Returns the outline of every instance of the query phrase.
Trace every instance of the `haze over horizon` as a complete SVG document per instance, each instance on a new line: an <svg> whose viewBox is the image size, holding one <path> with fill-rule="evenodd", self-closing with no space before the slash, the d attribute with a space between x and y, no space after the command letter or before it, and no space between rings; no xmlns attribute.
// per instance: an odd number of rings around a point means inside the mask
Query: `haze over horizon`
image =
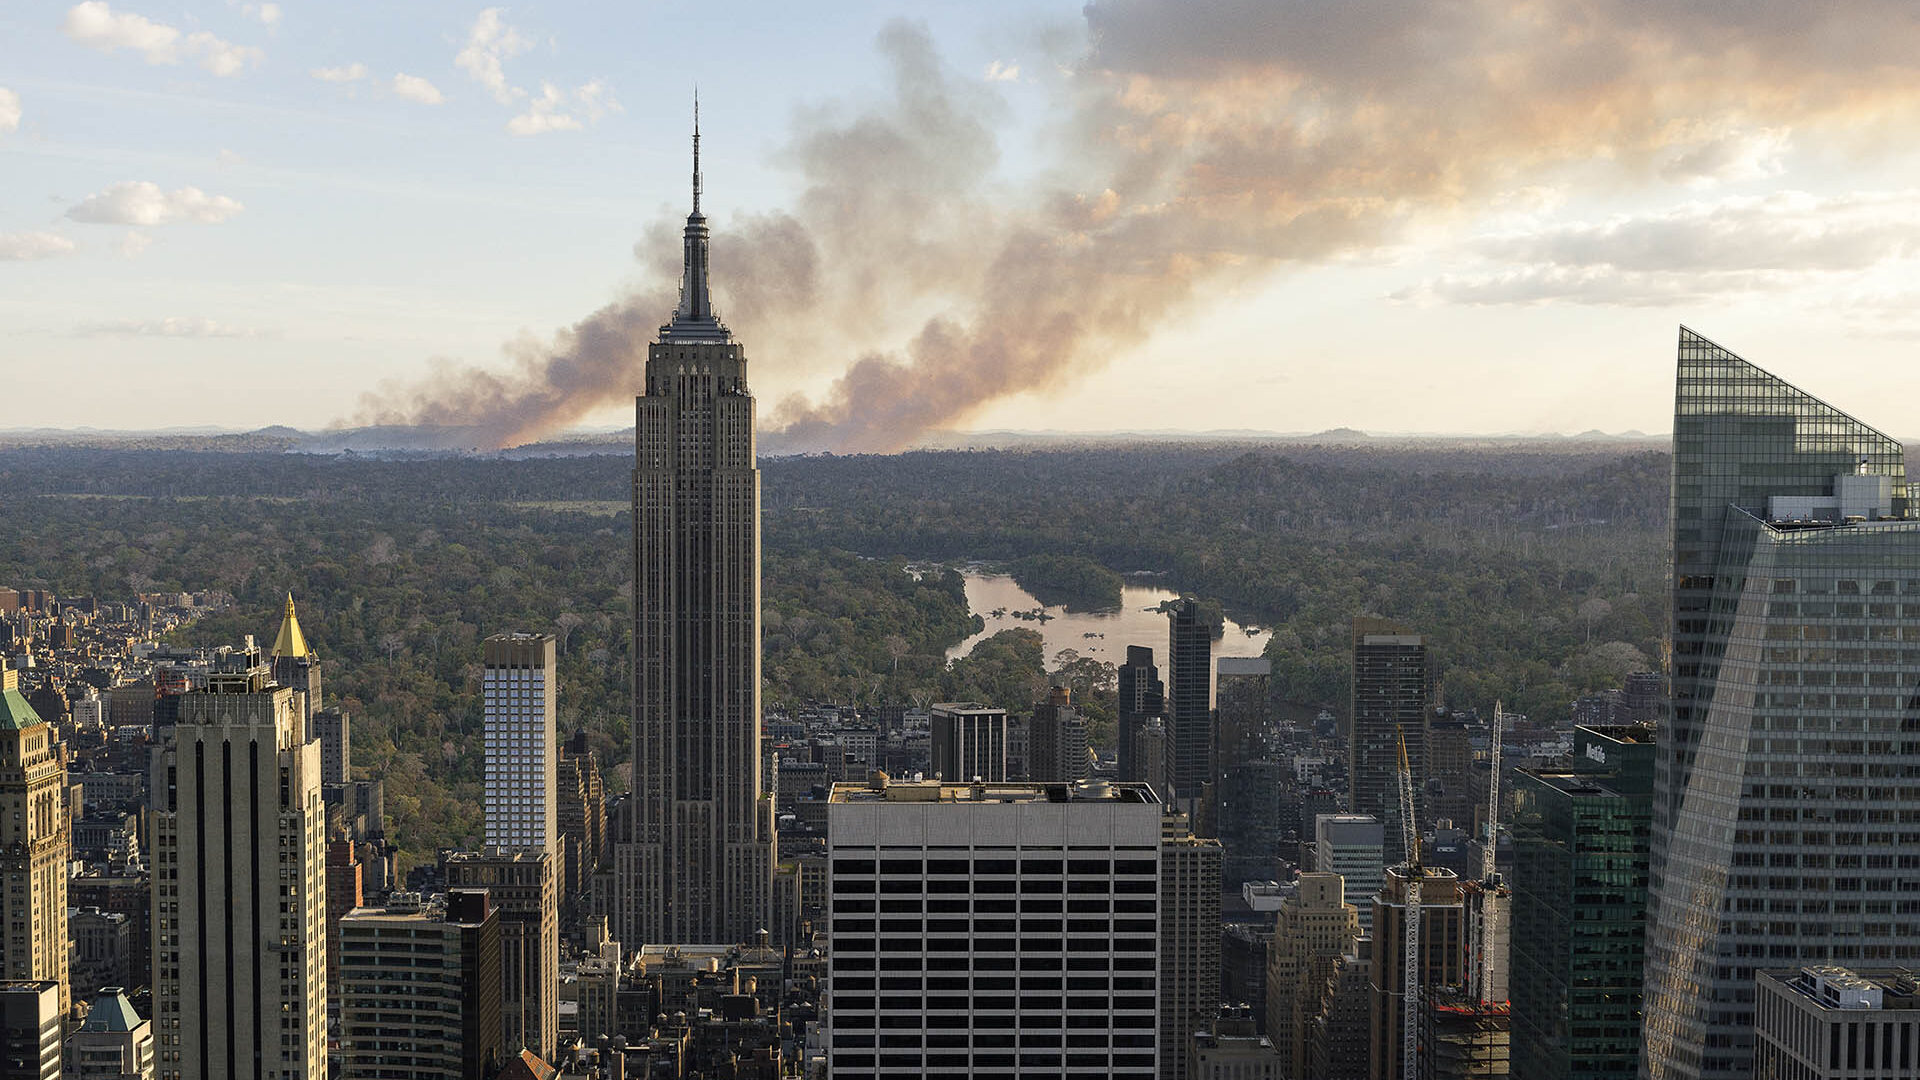
<svg viewBox="0 0 1920 1080"><path fill-rule="evenodd" d="M643 344L670 309L688 186L688 99L700 81L717 303L751 360L764 423L801 447L892 450L933 431L1355 430L1471 435L1668 429L1674 324L1683 322L1790 381L1827 389L1872 385L1862 419L1898 431L1893 405L1920 390L1913 297L1920 195L1907 180L1920 12L1889 2L1817 10L1780 2L1706 11L1688 4L1323 5L1220 0L1197 19L1169 0L934 8L882 3L827 14L753 5L585 13L561 8L200 3L173 10L90 1L22 4L0 13L0 157L14 182L0 193L0 315L8 329L0 428L299 427L378 421L466 423L503 446L630 417Z"/></svg>

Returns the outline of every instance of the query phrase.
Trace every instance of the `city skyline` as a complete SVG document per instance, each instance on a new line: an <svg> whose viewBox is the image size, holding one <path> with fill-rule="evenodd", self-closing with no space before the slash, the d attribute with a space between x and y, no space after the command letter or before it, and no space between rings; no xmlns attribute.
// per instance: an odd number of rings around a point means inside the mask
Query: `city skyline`
<svg viewBox="0 0 1920 1080"><path fill-rule="evenodd" d="M795 418L791 394L828 407L796 444L888 448L832 410L832 385L856 357L924 352L929 324L974 329L996 298L975 288L992 257L960 242L1031 233L1104 245L1146 242L1149 268L1219 253L1230 266L1170 277L1135 325L1100 327L1096 360L1077 348L1016 355L982 391L909 377L901 428L1151 430L1204 410L1210 429L1514 433L1658 430L1663 413L1658 345L1677 316L1730 340L1769 340L1784 378L1861 378L1909 354L1914 195L1904 180L1912 151L1879 133L1917 107L1902 71L1920 28L1904 11L1759 13L1542 9L1518 20L1497 3L1383 14L1388 34L1301 9L1222 6L1203 26L1162 34L1170 9L1152 0L972 7L952 10L882 4L820 18L740 8L724 35L747 74L704 81L712 149L729 180L712 198L723 278L791 240L782 274L732 276L719 304L770 359L762 378L769 432ZM202 3L184 12L94 1L28 4L0 15L0 149L22 181L0 203L0 272L18 285L0 307L15 346L1 364L17 390L0 428L229 425L233 410L191 392L203 380L257 388L257 422L310 428L400 410L436 362L506 378L440 389L519 392L511 372L603 305L649 311L674 277L653 248L678 200L669 150L702 65L686 55L634 73L618 60L628 45L710 32L705 8L602 14L437 5L392 15L361 7ZM1069 310L1095 310L1125 287L1065 262L1034 267ZM612 377L569 406L507 436L621 423ZM877 265L909 266L920 244L953 279L907 274L885 299L847 288ZM1137 127L1168 133L1165 160L1135 174L1113 136ZM1267 131L1292 159L1249 153L1221 124ZM872 245L836 230L829 210L858 199ZM895 147L884 169L861 168L868 134ZM70 370L94 388L83 400L55 391ZM1194 74L1209 50L1226 59L1217 78ZM1269 90L1258 109L1232 96L1241 87ZM1429 127L1464 135L1438 147L1418 134ZM1224 382L1242 391L1225 400L1198 391ZM1727 42L1747 63L1718 70Z"/></svg>

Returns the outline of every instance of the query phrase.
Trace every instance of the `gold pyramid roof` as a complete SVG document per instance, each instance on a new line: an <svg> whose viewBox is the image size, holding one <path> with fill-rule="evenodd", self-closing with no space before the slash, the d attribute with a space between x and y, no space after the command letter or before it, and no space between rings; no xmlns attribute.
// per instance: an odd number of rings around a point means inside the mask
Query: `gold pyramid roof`
<svg viewBox="0 0 1920 1080"><path fill-rule="evenodd" d="M293 597L290 592L287 597L283 623L271 652L274 657L304 658L310 655L309 651L297 619Z"/></svg>

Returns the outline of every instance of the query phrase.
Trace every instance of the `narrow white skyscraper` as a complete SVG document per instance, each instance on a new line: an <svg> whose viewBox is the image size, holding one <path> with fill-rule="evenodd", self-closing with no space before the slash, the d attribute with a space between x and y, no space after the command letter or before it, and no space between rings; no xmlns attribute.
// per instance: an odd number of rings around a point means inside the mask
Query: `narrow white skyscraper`
<svg viewBox="0 0 1920 1080"><path fill-rule="evenodd" d="M550 634L509 633L491 636L484 641L485 846L490 852L554 852L557 835L557 736L555 638Z"/></svg>

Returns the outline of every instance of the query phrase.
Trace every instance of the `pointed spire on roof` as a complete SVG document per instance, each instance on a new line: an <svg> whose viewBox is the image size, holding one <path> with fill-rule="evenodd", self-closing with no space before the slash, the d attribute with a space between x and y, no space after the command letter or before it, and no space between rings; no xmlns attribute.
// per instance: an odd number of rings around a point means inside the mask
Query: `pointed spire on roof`
<svg viewBox="0 0 1920 1080"><path fill-rule="evenodd" d="M700 162L700 137L697 89L695 94L692 141L693 159L692 182L693 203L683 235L683 275L680 291L680 301L669 322L661 328L660 341L725 343L731 340L729 331L718 319L712 308L709 284L709 231L701 207L703 184Z"/></svg>
<svg viewBox="0 0 1920 1080"><path fill-rule="evenodd" d="M293 597L290 591L287 596L283 623L271 653L272 657L281 657L304 658L310 655L309 651L297 619Z"/></svg>

